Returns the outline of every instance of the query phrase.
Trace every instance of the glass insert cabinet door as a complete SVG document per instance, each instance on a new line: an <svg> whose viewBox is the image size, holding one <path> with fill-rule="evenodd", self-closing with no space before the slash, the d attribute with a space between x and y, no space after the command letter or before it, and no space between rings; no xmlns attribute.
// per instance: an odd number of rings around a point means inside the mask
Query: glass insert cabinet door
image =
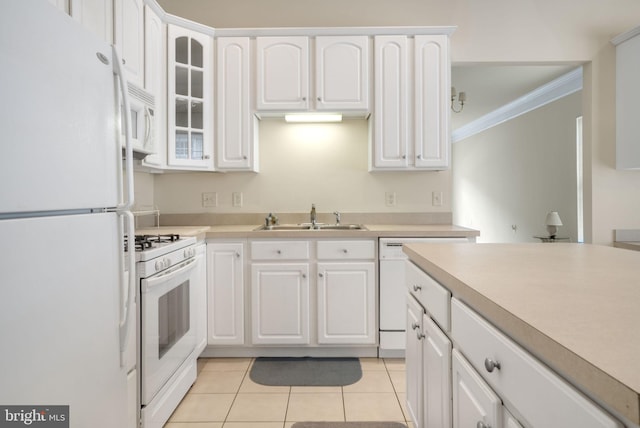
<svg viewBox="0 0 640 428"><path fill-rule="evenodd" d="M211 40L209 36L169 24L169 55L168 80L169 98L168 103L169 139L169 164L173 166L188 167L196 169L213 169L213 113L212 104L213 88Z"/></svg>

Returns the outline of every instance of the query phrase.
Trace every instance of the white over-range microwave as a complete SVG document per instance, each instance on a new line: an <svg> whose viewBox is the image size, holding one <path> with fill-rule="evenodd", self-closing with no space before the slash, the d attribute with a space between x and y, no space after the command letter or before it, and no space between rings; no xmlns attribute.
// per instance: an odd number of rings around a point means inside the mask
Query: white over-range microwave
<svg viewBox="0 0 640 428"><path fill-rule="evenodd" d="M156 120L155 101L154 95L128 81L128 87L130 110L132 137L132 145L135 158L141 159L149 155L157 153L155 133Z"/></svg>

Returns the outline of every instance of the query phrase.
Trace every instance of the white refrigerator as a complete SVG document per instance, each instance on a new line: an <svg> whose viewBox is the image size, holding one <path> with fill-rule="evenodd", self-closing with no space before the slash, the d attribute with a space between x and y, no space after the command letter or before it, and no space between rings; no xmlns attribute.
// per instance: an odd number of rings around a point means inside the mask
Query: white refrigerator
<svg viewBox="0 0 640 428"><path fill-rule="evenodd" d="M131 339L135 332L135 316L132 312L133 269L124 252L124 234L133 232L129 195L133 195L131 160L122 161L121 128L129 128L119 120L120 87L126 84L118 75L119 63L111 46L99 40L46 0L13 0L2 3L0 15L0 318L0 426L54 426L80 428L134 428L136 407L135 352L131 354ZM123 164L130 169L123 175Z"/></svg>

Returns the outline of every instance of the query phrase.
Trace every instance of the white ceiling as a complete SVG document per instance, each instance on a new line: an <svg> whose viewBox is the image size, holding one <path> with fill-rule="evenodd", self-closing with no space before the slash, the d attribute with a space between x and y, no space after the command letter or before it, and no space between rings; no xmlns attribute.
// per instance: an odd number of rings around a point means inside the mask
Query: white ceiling
<svg viewBox="0 0 640 428"><path fill-rule="evenodd" d="M451 119L452 123L452 131L520 97L576 68L576 65L474 65L453 65L451 76L452 85L458 92L462 91L466 92L467 99L462 113L452 113Z"/></svg>

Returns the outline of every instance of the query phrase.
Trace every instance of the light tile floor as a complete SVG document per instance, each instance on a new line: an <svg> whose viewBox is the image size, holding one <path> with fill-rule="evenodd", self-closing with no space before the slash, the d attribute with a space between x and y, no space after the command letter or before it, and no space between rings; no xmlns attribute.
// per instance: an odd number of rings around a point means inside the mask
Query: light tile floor
<svg viewBox="0 0 640 428"><path fill-rule="evenodd" d="M342 387L270 387L254 383L248 375L253 358L216 358L198 360L198 378L169 420L164 428L290 428L293 423L301 421L389 421L406 423L409 427L405 403L405 365L403 359L360 358L363 377L354 384Z"/></svg>

